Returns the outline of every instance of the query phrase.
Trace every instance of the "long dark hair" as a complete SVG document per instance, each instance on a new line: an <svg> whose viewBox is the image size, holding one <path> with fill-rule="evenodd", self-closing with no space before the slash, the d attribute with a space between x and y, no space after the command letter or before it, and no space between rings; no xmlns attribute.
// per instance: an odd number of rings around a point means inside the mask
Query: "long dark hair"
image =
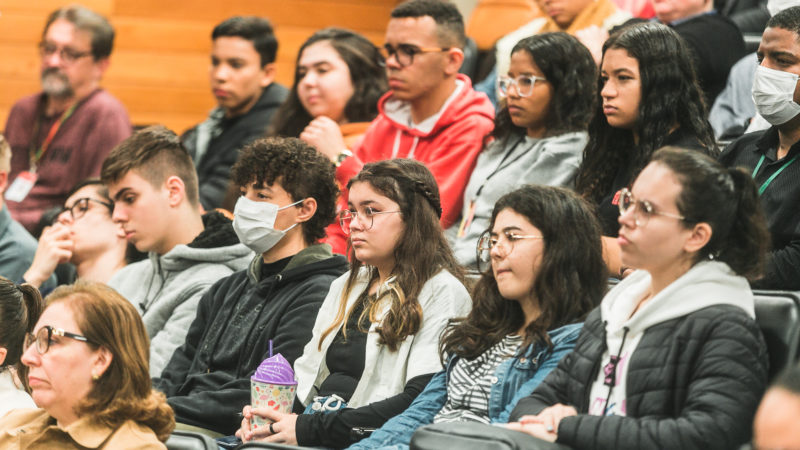
<svg viewBox="0 0 800 450"><path fill-rule="evenodd" d="M370 122L378 115L377 102L388 88L384 66L384 60L377 48L363 36L352 31L338 28L326 28L315 33L303 44L298 52L295 67L299 65L300 58L306 48L318 42L328 41L348 66L353 87L353 94L345 106L344 114L349 122ZM313 118L304 108L298 96L298 84L301 79L296 68L294 80L289 96L276 113L268 133L269 135L287 137L298 137Z"/></svg>
<svg viewBox="0 0 800 450"><path fill-rule="evenodd" d="M348 182L348 189L355 183L367 183L378 192L392 200L399 205L405 228L394 250L395 266L391 275L396 277L390 288L391 306L379 326L380 342L395 351L403 340L419 331L424 315L418 297L424 284L441 270L446 270L463 282L463 270L456 260L440 226L441 207L438 187L432 174L422 163L409 159L394 159L366 164L361 171ZM355 284L363 263L357 260L351 247L350 252L350 273L341 298L339 310L331 325L322 335L319 342L320 347L325 337L341 324L345 330L347 320L353 309L346 311L346 300ZM380 303L374 302L366 313L374 322ZM370 283L378 278L377 268L368 267Z"/></svg>
<svg viewBox="0 0 800 450"><path fill-rule="evenodd" d="M576 179L576 190L585 197L596 203L609 193L615 178L620 171L625 171L631 180L648 163L653 152L662 146L665 140L676 127L696 140L712 156L716 156L717 151L711 127L707 120L706 107L698 84L691 53L682 38L669 27L654 23L644 23L626 27L612 34L603 46L603 56L610 49L622 49L638 61L641 80L641 93L637 123L632 131L611 127L602 111L600 92L604 86L601 78L598 85L598 103L594 117L589 126L589 139ZM638 143L634 144L634 132L638 137Z"/></svg>
<svg viewBox="0 0 800 450"><path fill-rule="evenodd" d="M27 393L31 391L28 382L28 368L20 361L23 351L23 345L26 334L32 332L44 308L44 303L38 289L28 284L18 285L0 275L0 319L3 323L0 327L0 347L4 347L7 351L5 359L0 367L0 370L5 370L10 367L15 367L18 377Z"/></svg>
<svg viewBox="0 0 800 450"><path fill-rule="evenodd" d="M686 218L682 221L689 226L705 221L712 229L712 235L708 243L699 251L695 262L705 259L712 259L727 263L735 273L754 281L762 274L769 246L770 236L755 184L750 174L739 168L726 168L714 159L702 154L675 147L666 147L654 153L652 161L664 165L676 175L682 188L676 202L679 212Z"/></svg>
<svg viewBox="0 0 800 450"><path fill-rule="evenodd" d="M594 111L597 72L595 63L588 49L575 38L563 32L541 34L523 39L514 46L511 53L523 52L532 58L533 62L542 72L552 87L552 94L547 116L546 131L548 136L552 136L586 129ZM492 136L497 139L506 139L513 134L523 134L526 130L513 124L507 107L503 101L503 108L497 114Z"/></svg>
<svg viewBox="0 0 800 450"><path fill-rule="evenodd" d="M547 332L558 327L583 320L588 313L599 304L607 288L607 270L602 255L600 226L590 205L571 191L562 188L538 185L527 185L501 197L494 207L489 230L493 227L498 214L507 208L523 216L540 231L544 239L544 252L532 290L542 314L525 328L525 346L537 341L552 345ZM520 303L502 298L491 268L482 274L472 293L473 309L465 319L454 320L445 332L440 345L442 356L454 354L467 358L475 358L510 334L515 333L524 325L525 318Z"/></svg>

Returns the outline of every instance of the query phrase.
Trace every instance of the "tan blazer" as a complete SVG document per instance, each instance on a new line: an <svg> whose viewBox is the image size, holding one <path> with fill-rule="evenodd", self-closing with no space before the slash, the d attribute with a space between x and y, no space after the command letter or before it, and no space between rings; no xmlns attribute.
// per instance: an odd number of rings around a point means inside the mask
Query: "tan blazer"
<svg viewBox="0 0 800 450"><path fill-rule="evenodd" d="M0 419L0 449L43 449L52 450L85 448L94 449L166 449L165 445L159 441L152 430L129 420L125 422L115 430L102 425L90 423L90 418L83 418L63 428L58 426L55 419L42 409L21 409L10 412Z"/></svg>

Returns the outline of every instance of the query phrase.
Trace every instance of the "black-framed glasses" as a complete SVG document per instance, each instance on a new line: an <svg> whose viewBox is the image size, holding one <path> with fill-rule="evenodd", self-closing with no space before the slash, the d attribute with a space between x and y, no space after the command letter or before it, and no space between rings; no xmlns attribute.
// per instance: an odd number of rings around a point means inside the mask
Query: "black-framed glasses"
<svg viewBox="0 0 800 450"><path fill-rule="evenodd" d="M60 48L54 44L46 42L41 42L38 46L41 57L49 57L58 52L60 58L67 64L71 64L81 58L92 55L92 51L79 51L66 47Z"/></svg>
<svg viewBox="0 0 800 450"><path fill-rule="evenodd" d="M631 191L627 188L622 188L619 193L618 207L621 215L633 208L633 219L637 227L645 227L652 216L657 215L668 217L680 220L685 220L684 216L676 214L658 211L655 208L651 203L645 200L636 200Z"/></svg>
<svg viewBox="0 0 800 450"><path fill-rule="evenodd" d="M28 348L35 343L38 353L44 355L49 349L53 336L59 336L76 340L87 343L91 342L85 337L81 335L65 331L65 330L47 325L39 329L39 330L35 335L32 333L26 333L24 344L24 349L26 352Z"/></svg>
<svg viewBox="0 0 800 450"><path fill-rule="evenodd" d="M540 235L523 235L510 231L505 231L498 235L492 235L490 231L485 231L478 241L477 250L478 261L484 265L491 261L491 252L494 248L501 258L507 257L513 250L516 242L525 239L543 239L544 237Z"/></svg>
<svg viewBox="0 0 800 450"><path fill-rule="evenodd" d="M358 213L357 211L343 210L339 212L339 220L340 226L346 235L350 235L350 228L352 220L355 219L359 222L363 230L366 231L371 229L373 225L375 215L395 213L401 213L401 210L385 211L376 211L370 207L365 207L363 213Z"/></svg>
<svg viewBox="0 0 800 450"><path fill-rule="evenodd" d="M418 54L425 53L443 52L448 51L452 48L448 47L421 47L411 44L400 44L396 47L394 47L389 44L385 44L382 48L378 49L386 61L392 56L395 56L397 63L402 67L406 67L413 64L414 56Z"/></svg>
<svg viewBox="0 0 800 450"><path fill-rule="evenodd" d="M507 96L509 90L513 85L516 89L517 94L521 97L527 97L532 94L536 81L547 81L544 77L532 76L521 75L515 78L504 76L499 76L497 82L497 86L502 95Z"/></svg>
<svg viewBox="0 0 800 450"><path fill-rule="evenodd" d="M74 222L84 216L89 209L89 203L92 202L102 205L108 208L110 212L113 212L114 207L113 203L103 201L88 197L83 197L76 200L71 206L63 208L60 214L69 211L71 217Z"/></svg>

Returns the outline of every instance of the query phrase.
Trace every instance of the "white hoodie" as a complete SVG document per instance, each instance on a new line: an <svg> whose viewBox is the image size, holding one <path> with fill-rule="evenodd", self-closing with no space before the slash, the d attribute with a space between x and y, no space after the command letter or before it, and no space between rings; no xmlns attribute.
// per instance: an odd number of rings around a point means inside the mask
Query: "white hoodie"
<svg viewBox="0 0 800 450"><path fill-rule="evenodd" d="M637 270L612 289L604 298L600 306L602 319L605 323L607 348L601 359L601 369L591 387L589 415L626 415L626 382L630 358L646 330L654 325L690 314L706 307L717 305L730 305L739 307L751 317L755 317L753 294L747 280L735 274L727 264L714 261L704 261L697 264L647 302L632 317L631 314L650 287L652 277L647 271ZM614 385L609 396L609 387L605 382L610 372L615 372L615 379L608 381ZM610 363L612 355L619 360L614 371Z"/></svg>

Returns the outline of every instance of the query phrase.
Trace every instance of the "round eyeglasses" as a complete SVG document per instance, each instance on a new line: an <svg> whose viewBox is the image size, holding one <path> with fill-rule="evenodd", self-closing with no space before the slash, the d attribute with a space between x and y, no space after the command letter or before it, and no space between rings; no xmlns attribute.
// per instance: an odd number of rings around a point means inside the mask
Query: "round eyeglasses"
<svg viewBox="0 0 800 450"><path fill-rule="evenodd" d="M103 205L113 212L114 207L113 203L103 201L87 197L77 199L70 207L64 207L60 214L69 211L71 217L73 221L77 220L84 216L89 209L89 203L92 202Z"/></svg>
<svg viewBox="0 0 800 450"><path fill-rule="evenodd" d="M370 230L373 225L375 215L395 213L401 213L401 210L387 211L376 211L370 207L365 207L363 213L358 213L357 211L343 210L339 212L339 220L340 226L346 235L350 235L350 228L352 220L356 219L364 231Z"/></svg>
<svg viewBox="0 0 800 450"><path fill-rule="evenodd" d="M26 351L29 347L35 343L37 352L43 355L48 351L52 340L52 336L59 336L76 340L83 342L90 343L90 341L85 337L74 333L68 332L62 329L46 325L39 329L39 330L35 335L31 333L27 333L25 337L23 350Z"/></svg>
<svg viewBox="0 0 800 450"><path fill-rule="evenodd" d="M516 242L525 239L543 239L544 237L540 235L523 235L510 231L505 231L498 235L493 235L487 230L479 239L477 247L477 256L480 270L484 270L486 266L491 260L491 253L494 248L500 258L506 258L513 250Z"/></svg>
<svg viewBox="0 0 800 450"><path fill-rule="evenodd" d="M636 200L631 192L628 188L624 188L619 191L618 204L620 215L624 215L627 211L632 209L634 222L637 227L645 227L652 216L657 215L668 217L680 220L685 220L685 216L665 212L657 211L653 205L649 201L643 200Z"/></svg>
<svg viewBox="0 0 800 450"><path fill-rule="evenodd" d="M539 82L547 81L545 78L536 76L529 76L521 75L515 78L504 76L500 76L497 81L497 86L502 95L507 96L509 91L513 85L516 89L517 95L521 97L527 97L532 94L536 81L541 81Z"/></svg>

